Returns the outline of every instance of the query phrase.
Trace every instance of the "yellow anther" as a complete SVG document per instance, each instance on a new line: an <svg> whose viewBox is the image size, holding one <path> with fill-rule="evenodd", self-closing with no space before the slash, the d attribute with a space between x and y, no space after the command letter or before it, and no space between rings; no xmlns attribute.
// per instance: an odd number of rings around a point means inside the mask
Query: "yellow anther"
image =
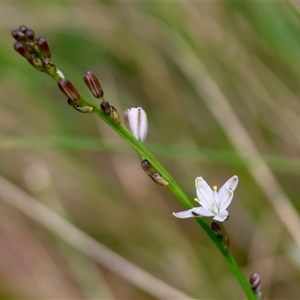
<svg viewBox="0 0 300 300"><path fill-rule="evenodd" d="M217 204L214 202L212 202L211 205L214 206Z"/></svg>
<svg viewBox="0 0 300 300"><path fill-rule="evenodd" d="M199 202L198 198L194 198L194 201Z"/></svg>
<svg viewBox="0 0 300 300"><path fill-rule="evenodd" d="M199 188L202 184L200 181L197 181L197 185Z"/></svg>
<svg viewBox="0 0 300 300"><path fill-rule="evenodd" d="M213 189L215 191L217 191L217 186L214 186Z"/></svg>

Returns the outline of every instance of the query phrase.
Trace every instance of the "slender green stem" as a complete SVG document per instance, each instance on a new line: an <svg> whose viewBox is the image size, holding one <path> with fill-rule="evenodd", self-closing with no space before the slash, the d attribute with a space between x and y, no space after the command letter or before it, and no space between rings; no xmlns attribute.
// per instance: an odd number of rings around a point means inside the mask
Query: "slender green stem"
<svg viewBox="0 0 300 300"><path fill-rule="evenodd" d="M80 94L81 98L77 103L82 106L88 106L93 107L93 113L102 119L132 146L141 156L149 161L154 169L169 183L168 187L175 196L182 203L185 208L189 209L193 207L192 203L177 183L169 173L145 146L133 136L129 130L122 124L116 124L112 118L104 113L100 107L95 105L94 102L88 99L84 96ZM201 218L196 218L197 223L201 226L224 256L232 271L236 277L248 298L249 299L257 299L248 282L241 271L233 257L216 234L206 222ZM58 75L53 75L52 78L56 81L60 80L59 79Z"/></svg>

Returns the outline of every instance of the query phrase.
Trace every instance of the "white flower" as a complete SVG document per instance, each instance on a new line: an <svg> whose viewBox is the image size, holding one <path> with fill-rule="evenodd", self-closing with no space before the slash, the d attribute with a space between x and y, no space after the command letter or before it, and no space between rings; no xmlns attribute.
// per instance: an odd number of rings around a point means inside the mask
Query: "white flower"
<svg viewBox="0 0 300 300"><path fill-rule="evenodd" d="M218 193L215 185L212 190L205 180L201 177L196 178L195 182L197 197L195 200L202 206L200 207L196 207L189 210L176 213L173 213L174 216L178 218L200 217L204 216L209 217L213 216L214 220L221 222L225 221L228 217L229 213L226 209L230 204L233 198L234 192L237 186L238 182L238 177L235 175L228 180L221 188Z"/></svg>
<svg viewBox="0 0 300 300"><path fill-rule="evenodd" d="M124 121L126 126L135 137L137 139L141 142L143 142L146 138L148 130L148 125L146 112L144 111L142 107L137 107L139 108L134 108L126 109L123 114L124 118Z"/></svg>

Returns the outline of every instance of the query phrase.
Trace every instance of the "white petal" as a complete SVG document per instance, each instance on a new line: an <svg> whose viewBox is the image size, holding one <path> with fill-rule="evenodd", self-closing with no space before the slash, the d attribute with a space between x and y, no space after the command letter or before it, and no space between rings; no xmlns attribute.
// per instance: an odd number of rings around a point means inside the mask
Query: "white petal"
<svg viewBox="0 0 300 300"><path fill-rule="evenodd" d="M174 212L173 211L173 215L178 218L187 218L194 217L196 216L192 214L192 209L189 210L176 213Z"/></svg>
<svg viewBox="0 0 300 300"><path fill-rule="evenodd" d="M215 215L209 210L207 210L203 207L196 207L192 209L192 214L195 216L197 216L210 217Z"/></svg>
<svg viewBox="0 0 300 300"><path fill-rule="evenodd" d="M230 189L228 189L226 194L223 195L223 198L220 199L219 210L219 212L221 212L227 209L230 204L231 204L234 194L232 190Z"/></svg>
<svg viewBox="0 0 300 300"><path fill-rule="evenodd" d="M224 191L228 189L231 189L233 191L235 190L238 184L238 176L235 175L225 182L225 183L221 188L219 191L219 197L220 197L223 191L224 189Z"/></svg>
<svg viewBox="0 0 300 300"><path fill-rule="evenodd" d="M213 193L213 196L210 210L215 214L218 214L220 210L219 209L220 201L218 195L218 194L215 190Z"/></svg>
<svg viewBox="0 0 300 300"><path fill-rule="evenodd" d="M219 215L214 216L213 219L220 222L224 222L228 217L229 216L229 212L226 210L224 211L223 212L218 214Z"/></svg>
<svg viewBox="0 0 300 300"><path fill-rule="evenodd" d="M210 211L211 210L211 206L213 199L213 192L205 180L201 177L197 177L195 181L196 191L199 202L205 209Z"/></svg>
<svg viewBox="0 0 300 300"><path fill-rule="evenodd" d="M174 212L173 211L173 215L178 218L182 218L199 217L210 217L214 215L214 214L207 210L202 207L196 207L198 208L193 208L189 210L176 213Z"/></svg>
<svg viewBox="0 0 300 300"><path fill-rule="evenodd" d="M219 199L219 211L221 212L227 208L230 204L233 198L234 192L235 188L236 189L238 182L238 178L237 176L233 176L224 184L218 193Z"/></svg>
<svg viewBox="0 0 300 300"><path fill-rule="evenodd" d="M139 137L138 139L143 143L146 138L148 130L148 124L146 112L140 107L137 108L138 112L138 121L139 123L137 136Z"/></svg>

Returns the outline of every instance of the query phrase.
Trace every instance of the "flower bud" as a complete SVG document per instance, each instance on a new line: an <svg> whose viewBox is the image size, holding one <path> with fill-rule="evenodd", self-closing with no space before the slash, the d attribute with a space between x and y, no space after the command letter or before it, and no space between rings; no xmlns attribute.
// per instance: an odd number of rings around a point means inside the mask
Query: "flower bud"
<svg viewBox="0 0 300 300"><path fill-rule="evenodd" d="M105 100L101 102L100 105L101 109L103 110L104 114L109 115L111 114L110 104Z"/></svg>
<svg viewBox="0 0 300 300"><path fill-rule="evenodd" d="M21 41L23 40L24 42L25 38L25 35L19 30L13 30L12 33L13 39L14 37L16 41Z"/></svg>
<svg viewBox="0 0 300 300"><path fill-rule="evenodd" d="M230 242L229 237L223 226L219 223L214 221L211 223L211 227L214 232L216 232L216 233L218 237L222 242L225 248L228 249L230 245Z"/></svg>
<svg viewBox="0 0 300 300"><path fill-rule="evenodd" d="M94 97L99 98L103 98L104 93L101 85L97 78L92 72L88 71L86 71L83 77L84 81L94 96Z"/></svg>
<svg viewBox="0 0 300 300"><path fill-rule="evenodd" d="M250 275L250 284L252 289L256 295L258 299L262 299L261 285L260 279L260 275L258 273L254 273Z"/></svg>
<svg viewBox="0 0 300 300"><path fill-rule="evenodd" d="M141 163L141 165L144 171L152 180L158 184L163 186L167 186L169 184L160 174L155 171L149 161L145 159Z"/></svg>
<svg viewBox="0 0 300 300"><path fill-rule="evenodd" d="M51 58L51 53L50 48L46 39L42 37L38 37L36 40L38 47L41 52L44 56L44 57L49 58Z"/></svg>
<svg viewBox="0 0 300 300"><path fill-rule="evenodd" d="M125 110L123 115L124 117L124 121L126 126L135 137L137 139L141 142L142 142L146 139L148 128L147 116L145 111L140 107L136 108L132 108Z"/></svg>
<svg viewBox="0 0 300 300"><path fill-rule="evenodd" d="M61 91L67 96L70 101L76 101L80 99L80 95L76 88L74 87L70 81L64 78L60 78L58 82L58 85Z"/></svg>
<svg viewBox="0 0 300 300"><path fill-rule="evenodd" d="M25 25L21 25L19 28L20 31L25 34L26 30L28 29Z"/></svg>
<svg viewBox="0 0 300 300"><path fill-rule="evenodd" d="M28 28L25 32L25 37L26 37L28 41L34 41L35 39L35 34L33 30L29 29Z"/></svg>
<svg viewBox="0 0 300 300"><path fill-rule="evenodd" d="M148 160L144 159L141 163L141 165L143 169L148 176L152 176L155 172L152 166Z"/></svg>
<svg viewBox="0 0 300 300"><path fill-rule="evenodd" d="M220 224L218 222L214 222L214 220L211 224L211 226L212 230L216 232L217 233L221 233L221 231Z"/></svg>
<svg viewBox="0 0 300 300"><path fill-rule="evenodd" d="M20 42L16 42L14 45L14 47L15 51L19 53L22 56L28 59L30 58L30 54L29 53L22 43Z"/></svg>

